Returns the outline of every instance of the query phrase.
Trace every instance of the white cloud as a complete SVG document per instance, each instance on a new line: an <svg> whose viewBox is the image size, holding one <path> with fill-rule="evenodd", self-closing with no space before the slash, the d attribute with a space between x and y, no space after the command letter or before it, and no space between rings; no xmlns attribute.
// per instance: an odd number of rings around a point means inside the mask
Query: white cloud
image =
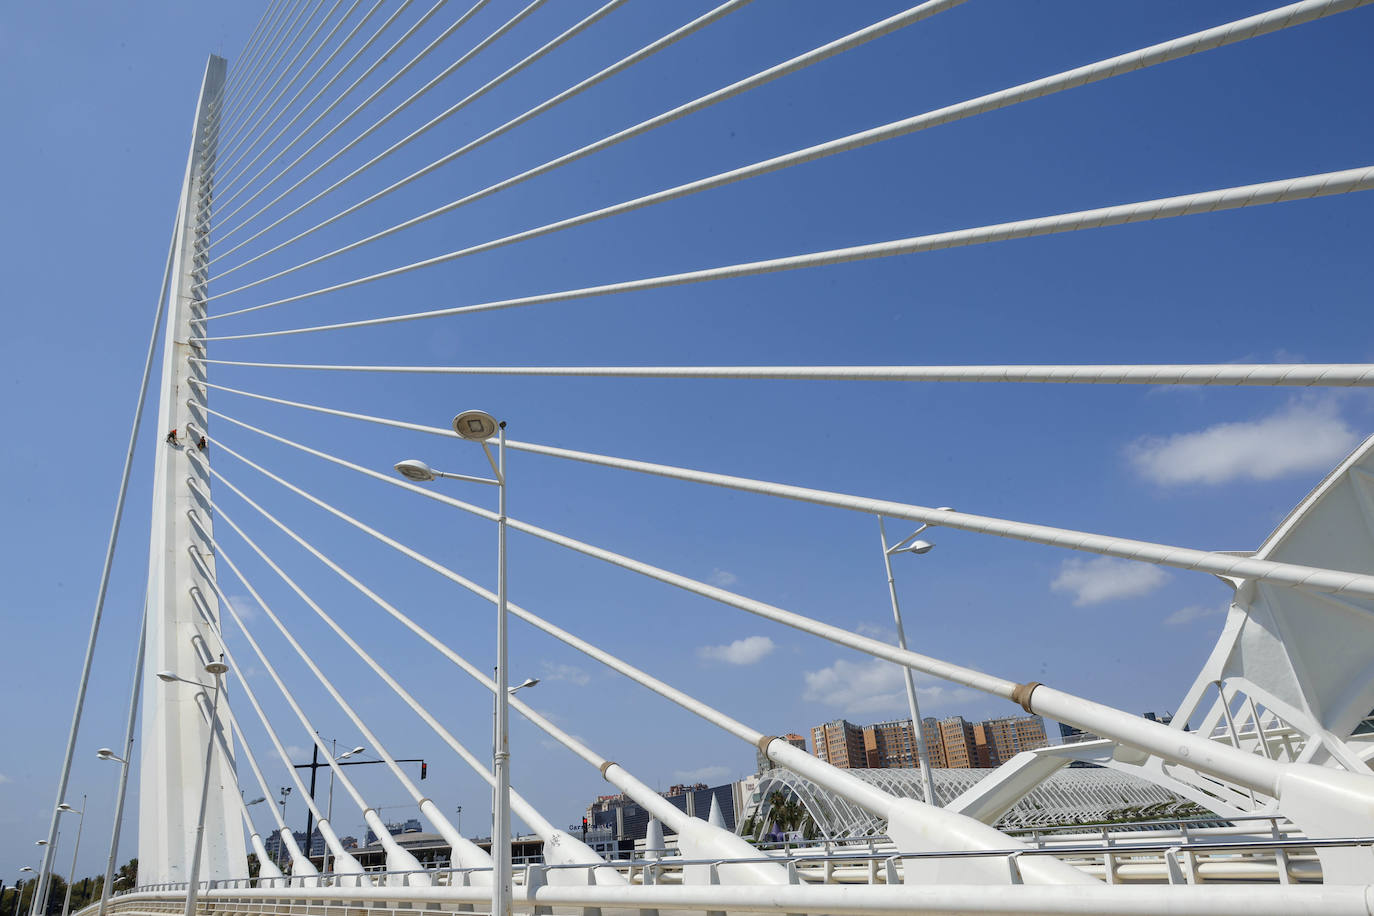
<svg viewBox="0 0 1374 916"><path fill-rule="evenodd" d="M721 765L715 765L701 767L693 770L675 771L672 776L676 782L687 784L698 783L717 784L727 778L730 774L729 768Z"/></svg>
<svg viewBox="0 0 1374 916"><path fill-rule="evenodd" d="M805 700L837 707L846 715L863 716L908 715L908 706L902 669L890 663L881 661L853 661L838 659L831 665L818 671L804 672L805 687L803 696ZM979 696L973 691L930 682L929 677L917 675L917 693L923 715L959 702L970 702Z"/></svg>
<svg viewBox="0 0 1374 916"><path fill-rule="evenodd" d="M541 679L548 681L566 681L577 686L584 686L590 682L591 678L589 673L575 665L551 663L543 660L542 665L545 672Z"/></svg>
<svg viewBox="0 0 1374 916"><path fill-rule="evenodd" d="M861 622L855 625L854 629L857 634L865 636L888 643L896 643L896 631L892 626L867 622Z"/></svg>
<svg viewBox="0 0 1374 916"><path fill-rule="evenodd" d="M8 783L12 781L9 777L2 773L0 773L0 784Z"/></svg>
<svg viewBox="0 0 1374 916"><path fill-rule="evenodd" d="M1207 617L1223 614L1227 611L1227 606L1191 605L1174 612L1164 619L1163 623L1168 626L1178 626L1188 624Z"/></svg>
<svg viewBox="0 0 1374 916"><path fill-rule="evenodd" d="M242 594L229 594L228 598L233 610L246 622L251 622L259 616L259 607L257 603L251 596ZM222 614L227 620L231 617L226 611Z"/></svg>
<svg viewBox="0 0 1374 916"><path fill-rule="evenodd" d="M734 584L738 581L738 577L733 573L727 570L719 569L714 569L709 577L710 581L717 586L725 588Z"/></svg>
<svg viewBox="0 0 1374 916"><path fill-rule="evenodd" d="M1169 576L1159 567L1139 562L1108 557L1097 557L1092 559L1072 558L1065 560L1058 575L1051 584L1051 590L1058 592L1070 592L1074 594L1074 604L1080 606L1144 595L1163 585Z"/></svg>
<svg viewBox="0 0 1374 916"><path fill-rule="evenodd" d="M294 760L303 759L307 753L306 749L300 747L295 745L288 745L286 748L287 755Z"/></svg>
<svg viewBox="0 0 1374 916"><path fill-rule="evenodd" d="M704 660L737 665L750 665L758 662L774 650L776 646L771 639L765 636L751 636L720 646L702 646L697 649L698 656Z"/></svg>
<svg viewBox="0 0 1374 916"><path fill-rule="evenodd" d="M1137 440L1127 450L1127 457L1138 473L1158 484L1171 485L1196 483L1219 484L1244 479L1265 481L1296 472L1325 471L1346 455L1360 438L1340 416L1334 399L1294 403L1258 420L1216 424L1199 431Z"/></svg>

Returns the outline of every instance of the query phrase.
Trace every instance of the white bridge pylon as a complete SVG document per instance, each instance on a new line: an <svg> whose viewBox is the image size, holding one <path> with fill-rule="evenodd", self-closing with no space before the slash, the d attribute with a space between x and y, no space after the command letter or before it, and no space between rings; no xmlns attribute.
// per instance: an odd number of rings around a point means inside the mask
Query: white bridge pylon
<svg viewBox="0 0 1374 916"><path fill-rule="evenodd" d="M835 510L887 517L1217 575L1236 589L1225 629L1171 728L1041 683L984 672L907 650L536 524L465 502L369 466L347 444L329 447L245 421L208 394L236 403L452 438L453 431L211 382L211 367L251 372L466 375L686 379L1370 387L1374 365L474 366L353 365L284 361L279 338L533 306L792 270L1348 193L1374 188L1374 167L1356 168L842 248L328 324L209 335L205 323L339 293L639 210L1352 10L1374 0L1306 0L921 114L430 258L357 275L352 252L960 5L961 0L930 0L553 159L328 251L212 294L212 284L351 215L684 38L722 23L745 2L726 2L391 185L235 265L213 266L331 193L626 3L612 0L338 181L326 169L471 59L512 36L543 0L501 13L488 35L463 45L487 0L445 14L443 1L407 13L408 0L382 18L384 4L334 3L280 0L264 16L232 81L224 58L210 57L200 89L169 266L170 297L160 386L143 671L138 889L111 904L131 916L181 895L198 870L202 899L265 916L276 900L364 901L395 910L446 903L482 909L500 878L489 853L464 836L401 768L344 684L315 659L293 616L249 572L269 568L296 612L313 614L478 777L497 787L491 763L467 744L369 651L367 635L346 628L303 574L269 551L253 525L281 534L492 695L501 683L297 528L248 479L324 514L488 603L501 597L385 531L385 522L337 505L253 455L257 441L424 499L878 659L970 688L1097 734L1100 741L1024 754L940 808L835 767L707 703L525 605L508 604L510 614L758 751L798 779L883 823L884 845L858 865L811 850L812 859L760 848L712 819L687 816L600 748L511 695L512 708L634 801L677 837L678 856L628 862L604 858L511 790L512 811L543 841L544 862L521 873L514 906L542 914L553 907L796 913L969 912L1361 913L1374 913L1374 739L1360 731L1374 702L1374 436L1358 447L1254 553L1238 554L1147 542L529 442L501 442L535 461L570 462ZM995 827L1002 814L1071 760L1089 761L1142 777L1229 818L1273 817L1272 844L1254 848L1266 885L1203 887L1213 852L1173 837L1139 866L1167 887L1116 886L1129 871L1102 849L1059 853ZM378 810L314 728L336 709L307 708L231 597L246 592L312 678L364 738L417 810L452 849L449 869L427 868L387 831ZM285 749L306 735L385 849L385 869L368 873L309 795ZM265 797L285 774L316 817L333 865L321 874L273 805L265 833L241 795L242 759ZM438 53L454 54L442 73L349 139L339 133L410 71ZM207 305L326 263L344 274L322 286L207 313ZM316 176L334 182L253 236L238 234ZM278 722L243 674L260 666L293 715ZM273 748L255 754L235 715L245 696ZM221 358L209 350L266 339L277 361ZM257 210L230 223L301 164L314 169ZM207 666L223 659L231 675L213 703ZM287 874L269 861L264 835L277 835L290 863ZM243 636L237 654L224 644L227 625ZM349 93L371 84L368 96L348 111ZM249 879L250 851L262 869Z"/></svg>

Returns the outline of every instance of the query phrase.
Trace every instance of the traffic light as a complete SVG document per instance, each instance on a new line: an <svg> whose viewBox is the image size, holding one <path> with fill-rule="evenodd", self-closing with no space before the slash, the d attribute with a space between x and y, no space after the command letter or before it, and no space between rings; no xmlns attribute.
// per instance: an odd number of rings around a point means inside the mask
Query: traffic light
<svg viewBox="0 0 1374 916"><path fill-rule="evenodd" d="M423 780L427 778L427 763L422 761L420 771L420 779Z"/></svg>
<svg viewBox="0 0 1374 916"><path fill-rule="evenodd" d="M581 825L582 831L582 840L585 841L587 835L588 827L588 819L583 816Z"/></svg>

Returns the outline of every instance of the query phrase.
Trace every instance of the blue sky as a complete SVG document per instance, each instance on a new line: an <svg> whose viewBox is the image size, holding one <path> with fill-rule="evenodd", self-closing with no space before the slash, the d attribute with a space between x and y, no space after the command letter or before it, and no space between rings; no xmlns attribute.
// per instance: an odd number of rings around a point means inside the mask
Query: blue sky
<svg viewBox="0 0 1374 916"><path fill-rule="evenodd" d="M12 882L46 825L205 54L237 58L260 12L256 4L142 4L135 7L15 6L0 17L0 97L12 132L0 155L10 177L0 229L8 305L3 347L3 681L7 739L0 743L0 877ZM1350 195L1132 226L374 329L216 344L214 357L266 361L470 365L1370 362L1371 197ZM457 409L479 405L508 420L513 438L1201 548L1250 549L1373 426L1374 404L1362 391L359 376L214 367L212 381L253 391L442 427ZM441 267L212 324L214 334L263 331L478 302L1368 165L1371 10L1362 10ZM1259 2L970 3L354 254L217 301L211 314L311 290L592 209L1264 10ZM935 532L932 554L899 558L897 573L913 648L1013 678L1035 679L1134 711L1173 709L1214 641L1227 594L1213 577L1121 564L957 532ZM873 518L517 454L510 457L511 515L803 613L884 637L890 620ZM512 598L766 732L801 731L842 714L860 723L906 714L896 669L518 534L511 537ZM905 4L760 1L404 190L212 286L214 292L292 265L503 178L903 9ZM651 784L737 778L753 770L753 750L518 622L512 624L511 676L544 678L525 698ZM624 8L221 267L334 213L710 8L709 4L637 2ZM160 432L146 425L71 789L92 796L79 872L101 867L116 773L93 750L118 743L143 584L151 465ZM493 656L490 606L361 537L221 452L216 469L483 668ZM229 446L461 572L490 585L495 552L490 525L306 457L222 422L212 428ZM490 729L489 698L219 487L215 499L480 754ZM221 525L224 548L328 668L396 755L430 760L429 792L473 834L487 810L483 786ZM215 393L214 409L382 471L404 456L480 474L475 448ZM561 0L543 8L270 214L292 207L584 16L594 4ZM516 784L556 823L572 823L605 785L596 773L518 720L512 738ZM517 9L496 1L339 134L352 137ZM257 613L251 622L323 734L350 746L359 738ZM1010 705L926 681L924 711L974 717L1014 712ZM406 800L378 766L358 783L377 806ZM402 49L405 60L458 15L454 3ZM278 786L287 783L258 728L247 735ZM339 832L359 832L361 817L340 802ZM444 492L477 502L492 494L454 484Z"/></svg>

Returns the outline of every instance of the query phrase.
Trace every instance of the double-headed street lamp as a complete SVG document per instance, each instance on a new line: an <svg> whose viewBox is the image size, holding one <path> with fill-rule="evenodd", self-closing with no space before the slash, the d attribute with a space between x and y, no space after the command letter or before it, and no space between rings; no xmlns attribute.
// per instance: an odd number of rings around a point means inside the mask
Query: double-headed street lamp
<svg viewBox="0 0 1374 916"><path fill-rule="evenodd" d="M112 891L122 820L124 802L128 776L128 761L114 753L111 748L99 748L96 753L97 760L117 762L121 765L120 786L117 797L116 810L105 876L102 884L100 901L97 916L106 916L109 897Z"/></svg>
<svg viewBox="0 0 1374 916"><path fill-rule="evenodd" d="M884 520L880 514L878 518L883 555L899 648L908 649L899 604L891 560L893 555L901 553L924 555L936 546L931 542L917 539L930 525L924 523L907 537L891 545L887 542ZM902 666L904 680L916 746L925 800L929 804L938 806L933 784L933 777L916 691L913 672L909 667ZM946 508L939 511L950 511Z"/></svg>
<svg viewBox="0 0 1374 916"><path fill-rule="evenodd" d="M204 670L215 678L213 686L204 684L198 681L185 679L169 671L157 672L156 677L165 683L179 682L214 691L209 718L209 731L194 845L191 862L184 916L194 916L198 885L208 794L218 720L217 714L222 688L223 675L230 669L221 659L204 664Z"/></svg>
<svg viewBox="0 0 1374 916"><path fill-rule="evenodd" d="M63 814L75 813L79 815L78 829L75 840L72 860L62 911L62 916L68 916L70 908L72 885L75 879L75 869L84 820L84 809L86 805L86 796L82 795L82 806L79 810L66 803L58 804L58 811Z"/></svg>
<svg viewBox="0 0 1374 916"><path fill-rule="evenodd" d="M508 720L509 700L507 637L506 488L504 453L505 445L505 423L496 421L490 414L479 410L466 410L453 418L452 427L460 438L480 443L487 459L495 474L494 479L434 470L423 461L408 459L395 464L395 468L403 477L416 482L429 482L441 477L497 486L498 490L498 543L496 733L494 744L493 768L496 796L494 808L491 852L494 868L492 895L492 916L511 916L511 848ZM497 457L493 457L487 442L495 435L498 441Z"/></svg>

